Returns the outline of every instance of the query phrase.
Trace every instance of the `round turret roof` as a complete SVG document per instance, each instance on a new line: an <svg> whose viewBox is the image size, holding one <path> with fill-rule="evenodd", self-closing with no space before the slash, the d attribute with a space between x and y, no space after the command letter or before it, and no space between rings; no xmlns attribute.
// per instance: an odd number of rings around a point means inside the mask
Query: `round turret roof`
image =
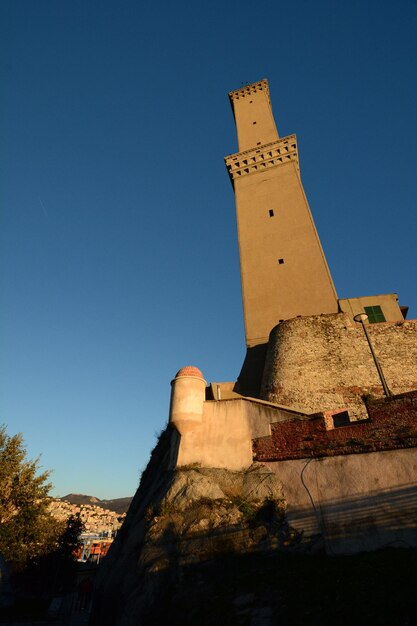
<svg viewBox="0 0 417 626"><path fill-rule="evenodd" d="M203 374L202 373L199 368L198 368L194 366L185 366L179 370L175 376L175 378L186 377L196 377L204 380Z"/></svg>

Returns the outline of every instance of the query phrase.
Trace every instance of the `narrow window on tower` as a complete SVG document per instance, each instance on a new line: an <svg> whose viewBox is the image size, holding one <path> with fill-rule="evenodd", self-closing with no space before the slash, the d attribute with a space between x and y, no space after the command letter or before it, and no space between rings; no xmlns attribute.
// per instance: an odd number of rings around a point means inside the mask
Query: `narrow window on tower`
<svg viewBox="0 0 417 626"><path fill-rule="evenodd" d="M284 264L284 260L285 259L282 258L278 259L278 264Z"/></svg>
<svg viewBox="0 0 417 626"><path fill-rule="evenodd" d="M275 210L271 209L269 211L269 216L272 217L274 216L274 211Z"/></svg>

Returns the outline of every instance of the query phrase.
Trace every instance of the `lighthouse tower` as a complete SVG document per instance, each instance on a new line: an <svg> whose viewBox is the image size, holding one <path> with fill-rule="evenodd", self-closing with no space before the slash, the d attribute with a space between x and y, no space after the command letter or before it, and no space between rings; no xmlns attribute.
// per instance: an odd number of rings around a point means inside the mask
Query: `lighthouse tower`
<svg viewBox="0 0 417 626"><path fill-rule="evenodd" d="M229 93L236 124L239 152L225 158L226 164L235 194L246 343L249 349L267 342L270 332L280 321L300 316L307 316L338 312L337 296L304 191L300 176L296 135L291 135L280 140L273 117L267 80L262 80Z"/></svg>

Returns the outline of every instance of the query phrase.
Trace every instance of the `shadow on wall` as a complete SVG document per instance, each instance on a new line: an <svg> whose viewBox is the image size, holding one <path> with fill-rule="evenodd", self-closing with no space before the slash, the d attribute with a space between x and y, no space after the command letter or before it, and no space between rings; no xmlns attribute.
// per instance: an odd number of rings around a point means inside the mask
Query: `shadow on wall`
<svg viewBox="0 0 417 626"><path fill-rule="evenodd" d="M291 495L287 500L289 506L285 516L268 507L255 513L242 502L240 510L245 516L245 524L234 523L226 516L221 526L210 526L209 519L215 521L222 509L226 513L225 504L201 498L183 512L161 503L171 484L179 438L175 430L168 427L161 435L142 479L123 526L100 568L95 591L90 626L131 626L139 623L145 626L165 622L154 617L162 607L172 610L183 602L188 613L172 613L172 624L218 623L241 624L241 615L237 613L225 619L227 606L237 610L246 581L231 594L228 580L222 579L227 562L231 559L234 564L231 579L240 574L243 555L248 563L248 589L252 590L271 558L283 558L283 553L291 552L292 561L299 556L301 530L306 541L305 551L324 547L329 554L349 553L383 547L417 545L416 527L417 513L417 485L403 485L393 489L380 489L358 496L335 498L322 502L320 497L324 490L320 490L315 470L328 462L297 461L291 464L281 463L273 471L278 476L284 465L290 468L288 487L294 490L299 506L291 507ZM205 622L201 613L201 602L195 602L194 593L198 596L198 589L209 605L215 600L216 621ZM333 487L343 494L334 465L327 469L325 479L331 478ZM204 574L214 564L215 575L207 581ZM259 557L258 570L254 581L254 559ZM196 585L191 594L187 571ZM354 479L360 480L362 472L352 471ZM218 581L225 597L218 598ZM377 456L375 468L384 467ZM278 594L271 588L272 597ZM251 594L259 594L257 588ZM277 561L274 571L279 569Z"/></svg>
<svg viewBox="0 0 417 626"><path fill-rule="evenodd" d="M235 391L241 395L256 398L260 398L260 394L266 356L268 347L268 342L247 348L245 359L243 364L236 384Z"/></svg>
<svg viewBox="0 0 417 626"><path fill-rule="evenodd" d="M279 527L275 527L273 516L268 516L259 527L246 528L230 526L189 534L175 523L168 524L163 532L146 545L142 545L140 559L132 553L136 568L130 572L126 571L126 561L119 566L118 596L102 598L103 613L96 623L100 626L151 626L168 623L172 626L212 626L217 623L232 626L244 623L259 624L317 624L328 625L414 624L416 615L414 585L417 562L416 551L400 550L345 558L336 556L331 558L323 554L302 554L292 540L289 551L275 548L287 545L279 537ZM348 517L351 500L342 503L343 514ZM109 619L115 599L118 603L118 611ZM406 488L398 501L408 498ZM278 539L276 545L270 540L275 533ZM381 516L382 525L388 520Z"/></svg>
<svg viewBox="0 0 417 626"><path fill-rule="evenodd" d="M365 495L321 501L313 484L315 480L312 475L301 474L301 480L312 505L292 507L290 502L287 512L288 523L299 531L303 532L304 539L324 540L326 551L330 554L345 554L378 549L386 547L417 547L417 488L416 484L400 486L396 489L388 489L376 490Z"/></svg>
<svg viewBox="0 0 417 626"><path fill-rule="evenodd" d="M146 586L147 571L139 559L143 550L145 537L152 522L152 515L166 494L172 479L178 455L180 437L177 431L169 426L161 432L148 464L142 475L139 486L129 508L124 522L100 567L95 586L91 617L89 622L90 626L113 626L122 622L126 604L130 596L137 597L136 591ZM152 596L152 585L147 585L148 594ZM144 603L149 600L146 596Z"/></svg>

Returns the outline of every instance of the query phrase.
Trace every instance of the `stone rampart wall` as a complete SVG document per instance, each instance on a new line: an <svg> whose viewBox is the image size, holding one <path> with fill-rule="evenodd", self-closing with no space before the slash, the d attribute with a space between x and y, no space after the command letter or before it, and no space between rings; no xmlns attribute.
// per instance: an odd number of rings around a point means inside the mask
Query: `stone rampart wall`
<svg viewBox="0 0 417 626"><path fill-rule="evenodd" d="M280 323L271 333L264 371L261 399L288 406L306 413L348 408L351 419L365 419L367 414L362 395L383 396L382 385L365 336L362 326L351 321L346 313L340 313L291 319ZM367 328L390 390L397 394L417 389L417 319L403 322L368 324Z"/></svg>
<svg viewBox="0 0 417 626"><path fill-rule="evenodd" d="M271 436L255 439L253 443L254 457L258 462L279 461L292 459L313 458L397 449L409 447L417 447L417 391L394 398L374 401L368 403L369 418L364 421L327 430L324 416L318 416L309 420L295 420L271 424Z"/></svg>

